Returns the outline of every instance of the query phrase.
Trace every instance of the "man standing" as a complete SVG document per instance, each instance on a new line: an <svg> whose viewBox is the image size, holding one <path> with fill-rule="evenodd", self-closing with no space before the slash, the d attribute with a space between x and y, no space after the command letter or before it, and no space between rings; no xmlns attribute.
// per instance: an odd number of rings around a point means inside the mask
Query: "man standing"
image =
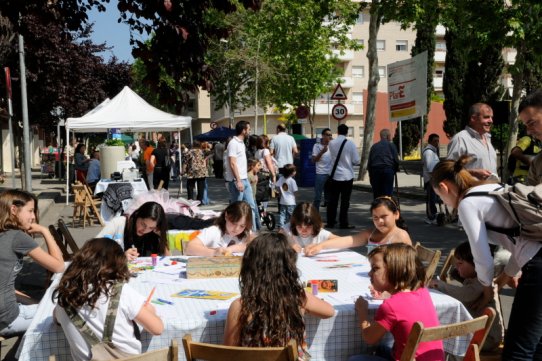
<svg viewBox="0 0 542 361"><path fill-rule="evenodd" d="M423 172L424 188L426 192L426 217L425 223L430 224L436 224L437 206L436 208L437 196L433 188L430 184L431 173L436 165L440 161L439 156L439 135L434 133L429 135L427 145L422 152Z"/></svg>
<svg viewBox="0 0 542 361"><path fill-rule="evenodd" d="M97 182L99 182L101 178L100 169L100 155L99 151L95 150L92 154L89 162L88 173L87 171L86 181L93 192L96 186Z"/></svg>
<svg viewBox="0 0 542 361"><path fill-rule="evenodd" d="M321 141L314 144L312 154L312 160L316 166L316 171L314 191L314 197L313 204L316 209L319 210L323 191L324 193L324 206L327 206L328 195L324 188L327 180L331 171L330 156L328 146L332 138L332 134L330 128L325 128L322 132Z"/></svg>
<svg viewBox="0 0 542 361"><path fill-rule="evenodd" d="M542 89L539 89L529 95L520 103L518 111L519 111L519 117L526 126L528 134L539 140L542 140ZM542 183L542 151L532 160L527 178L527 184L532 186Z"/></svg>
<svg viewBox="0 0 542 361"><path fill-rule="evenodd" d="M214 145L213 152L213 165L215 177L216 178L218 179L223 178L223 159L225 147L223 142L218 142Z"/></svg>
<svg viewBox="0 0 542 361"><path fill-rule="evenodd" d="M338 135L337 139L331 141L328 146L330 155L331 173L337 159L337 166L333 175L329 189L327 212L327 223L326 228L335 228L337 210L340 196L340 203L339 226L343 229L350 229L355 227L349 224L348 217L348 212L353 183L354 174L353 165L359 165L360 161L358 152L354 143L346 138L348 131L348 127L344 124L338 125Z"/></svg>
<svg viewBox="0 0 542 361"><path fill-rule="evenodd" d="M484 103L476 103L469 108L469 124L465 129L454 135L448 146L448 152L447 159L457 160L463 155L468 155L474 158L474 161L466 166L470 173L478 179L484 180L490 177L498 178L497 173L497 161L496 152L491 143L491 137L490 132L493 121L493 111L491 107Z"/></svg>
<svg viewBox="0 0 542 361"><path fill-rule="evenodd" d="M228 143L226 153L227 159L224 163L226 168L225 179L228 183L228 187L230 194L230 202L241 201L247 202L251 207L253 215L253 230L259 229L259 218L252 191L248 178L247 166L246 149L244 141L248 136L250 132L250 124L246 121L239 121L235 126L236 134Z"/></svg>
<svg viewBox="0 0 542 361"><path fill-rule="evenodd" d="M140 155L140 160L142 176L149 190L153 189L153 174L154 168L150 161L151 156L154 149L150 144L151 143L143 138L139 139L140 150L141 148Z"/></svg>
<svg viewBox="0 0 542 361"><path fill-rule="evenodd" d="M282 124L277 125L277 135L273 137L270 143L269 147L272 154L277 161L278 166L279 170L279 174L282 174L282 170L286 164L294 164L293 158L298 152L297 146L293 137L292 137L286 133L286 127Z"/></svg>
<svg viewBox="0 0 542 361"><path fill-rule="evenodd" d="M398 168L398 153L396 147L391 141L391 134L389 129L382 129L380 132L380 141L374 144L370 149L368 163L368 168L369 176L374 198L382 196L391 196L393 193L393 187L395 175Z"/></svg>

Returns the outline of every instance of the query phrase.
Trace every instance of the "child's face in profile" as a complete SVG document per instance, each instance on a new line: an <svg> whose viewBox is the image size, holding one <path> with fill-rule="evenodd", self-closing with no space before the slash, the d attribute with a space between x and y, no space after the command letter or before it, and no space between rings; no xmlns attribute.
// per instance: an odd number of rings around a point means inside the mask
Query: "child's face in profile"
<svg viewBox="0 0 542 361"><path fill-rule="evenodd" d="M298 234L303 238L306 238L312 236L313 232L313 226L311 225L302 224L300 225L296 225L296 229Z"/></svg>
<svg viewBox="0 0 542 361"><path fill-rule="evenodd" d="M372 219L375 226L380 232L384 233L388 233L396 227L396 221L399 217L399 212L394 213L389 209L385 206L381 205L372 210Z"/></svg>
<svg viewBox="0 0 542 361"><path fill-rule="evenodd" d="M246 217L241 217L238 221L234 221L236 222L230 220L226 214L226 232L231 236L235 237L241 234L245 230L246 226Z"/></svg>
<svg viewBox="0 0 542 361"><path fill-rule="evenodd" d="M31 225L35 222L36 217L35 210L35 201L28 201L24 206L20 207L12 206L12 210L13 214L17 217L18 221L21 225L22 229L26 230L30 229Z"/></svg>
<svg viewBox="0 0 542 361"><path fill-rule="evenodd" d="M462 278L467 279L475 278L476 276L475 266L468 262L467 261L456 258L455 262L455 266L459 274Z"/></svg>
<svg viewBox="0 0 542 361"><path fill-rule="evenodd" d="M381 253L377 253L370 258L371 271L369 273L370 280L372 285L375 290L380 292L387 291L391 290L387 277L387 269L386 265L383 260L383 256Z"/></svg>

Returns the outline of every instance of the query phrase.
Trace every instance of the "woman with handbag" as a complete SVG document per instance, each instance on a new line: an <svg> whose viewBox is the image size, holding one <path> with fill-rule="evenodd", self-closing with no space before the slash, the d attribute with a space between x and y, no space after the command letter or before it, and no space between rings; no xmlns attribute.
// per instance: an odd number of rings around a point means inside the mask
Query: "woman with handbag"
<svg viewBox="0 0 542 361"><path fill-rule="evenodd" d="M255 196L256 203L263 203L265 210L267 207L267 203L269 200L271 192L270 184L276 184L276 177L278 169L276 162L270 152L269 147L269 138L265 135L258 136L256 143L257 149L255 156L258 161L259 160L262 166L258 174L257 190Z"/></svg>

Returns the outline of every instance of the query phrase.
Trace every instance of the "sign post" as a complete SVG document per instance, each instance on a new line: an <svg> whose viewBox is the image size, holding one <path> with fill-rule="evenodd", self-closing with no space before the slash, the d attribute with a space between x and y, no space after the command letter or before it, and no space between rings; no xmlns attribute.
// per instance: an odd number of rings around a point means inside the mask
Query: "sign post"
<svg viewBox="0 0 542 361"><path fill-rule="evenodd" d="M340 103L341 100L346 100L347 98L346 94L339 82L330 98L339 102L333 106L332 111L332 117L338 121L344 120L348 115L348 110L346 105Z"/></svg>

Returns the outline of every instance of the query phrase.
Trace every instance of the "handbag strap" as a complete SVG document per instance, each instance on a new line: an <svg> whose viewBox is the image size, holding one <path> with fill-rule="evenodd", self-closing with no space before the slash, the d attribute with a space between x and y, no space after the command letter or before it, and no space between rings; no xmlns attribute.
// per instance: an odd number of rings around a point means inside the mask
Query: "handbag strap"
<svg viewBox="0 0 542 361"><path fill-rule="evenodd" d="M103 342L107 343L111 342L121 293L124 282L118 282L113 285L112 296L109 303L104 324L104 329L101 342L89 327L85 320L81 317L73 307L67 307L65 310L72 322L81 333L87 342L92 346Z"/></svg>
<svg viewBox="0 0 542 361"><path fill-rule="evenodd" d="M345 144L347 141L347 139L345 139L342 143L339 150L331 173L329 177L332 181L335 172L338 165L339 160L343 149Z"/></svg>

